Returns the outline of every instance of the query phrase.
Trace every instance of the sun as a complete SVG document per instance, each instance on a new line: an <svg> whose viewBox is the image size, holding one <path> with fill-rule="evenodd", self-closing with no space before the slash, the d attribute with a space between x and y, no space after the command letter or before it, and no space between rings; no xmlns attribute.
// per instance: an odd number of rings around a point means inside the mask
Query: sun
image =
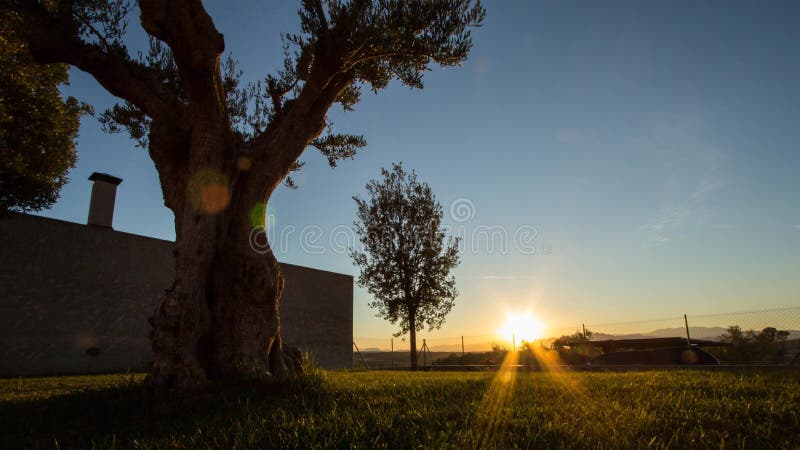
<svg viewBox="0 0 800 450"><path fill-rule="evenodd" d="M524 340L530 342L534 341L543 337L544 328L544 324L533 316L529 311L519 313L507 313L505 321L498 331L498 333L501 337L510 341L514 340L518 343Z"/></svg>

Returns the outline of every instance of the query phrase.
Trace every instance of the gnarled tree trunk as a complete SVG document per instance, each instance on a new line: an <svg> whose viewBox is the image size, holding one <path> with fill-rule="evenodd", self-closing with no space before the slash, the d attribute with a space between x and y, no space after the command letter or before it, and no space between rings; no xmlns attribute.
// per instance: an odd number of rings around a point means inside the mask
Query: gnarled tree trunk
<svg viewBox="0 0 800 450"><path fill-rule="evenodd" d="M261 377L270 374L283 375L278 307L284 282L277 262L271 253L262 255L241 246L234 236L212 239L200 232L196 237L180 241L176 245L176 281L166 293L152 320L153 327L152 340L155 359L150 381L157 385L171 387L189 387L203 383L207 380ZM246 245L248 236L243 236Z"/></svg>
<svg viewBox="0 0 800 450"><path fill-rule="evenodd" d="M151 382L157 385L171 387L189 387L203 383L207 380L259 377L270 373L283 375L278 307L284 283L277 261L271 252L262 254L249 247L250 229L245 211L250 211L261 202L256 202L248 209L227 208L216 213L194 212L180 221L183 225L175 246L176 281L166 293L152 320L153 331L151 336L155 358ZM216 186L205 190L223 190Z"/></svg>
<svg viewBox="0 0 800 450"><path fill-rule="evenodd" d="M261 233L258 251L251 246L251 237L261 223L253 223L253 211L262 211L281 178L251 172L252 166L230 156L242 154L224 127L206 122L183 133L185 140L176 139L173 127L152 126L151 154L176 154L159 149L158 145L187 145L191 150L187 161L154 158L159 169L166 204L175 212L176 240L174 251L176 279L167 291L151 319L154 362L149 382L157 386L182 389L196 387L213 380L250 378L284 374L286 369L282 355L278 309L284 282L278 263L271 251L264 251L265 234ZM173 135L158 135L159 130L169 130ZM172 165L184 167L178 171L170 171Z"/></svg>
<svg viewBox="0 0 800 450"><path fill-rule="evenodd" d="M154 361L150 382L160 387L191 388L211 380L248 378L284 374L278 311L279 302L284 283L277 261L271 252L256 252L250 245L252 210L264 210L270 196L306 146L322 129L324 113L305 117L288 132L271 134L249 147L232 131L221 77L219 56L224 49L224 41L200 4L141 1L142 25L152 35L167 43L172 51L188 101L182 139L174 139L176 124L162 126L170 117L153 117L150 151L159 171L166 204L175 214L176 231L175 258L176 279L165 295L151 320ZM160 143L173 148L159 148Z"/></svg>

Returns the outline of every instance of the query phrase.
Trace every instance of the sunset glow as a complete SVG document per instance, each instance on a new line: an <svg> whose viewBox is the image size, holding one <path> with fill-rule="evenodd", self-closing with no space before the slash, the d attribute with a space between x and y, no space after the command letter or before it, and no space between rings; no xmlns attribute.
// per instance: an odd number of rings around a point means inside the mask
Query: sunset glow
<svg viewBox="0 0 800 450"><path fill-rule="evenodd" d="M518 313L507 313L505 322L501 326L498 331L499 336L509 341L515 340L517 344L524 340L530 342L541 338L544 331L544 324L528 311Z"/></svg>

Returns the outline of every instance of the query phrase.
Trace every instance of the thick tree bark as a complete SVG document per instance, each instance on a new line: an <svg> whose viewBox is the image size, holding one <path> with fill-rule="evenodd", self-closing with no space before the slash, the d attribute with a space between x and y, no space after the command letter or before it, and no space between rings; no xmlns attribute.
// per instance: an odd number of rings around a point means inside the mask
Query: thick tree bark
<svg viewBox="0 0 800 450"><path fill-rule="evenodd" d="M284 280L273 255L244 254L221 248L220 242L207 241L212 245L199 245L195 238L175 244L177 280L166 293L152 320L153 328L152 339L155 359L150 381L156 385L172 388L189 388L203 384L210 380L263 377L270 374L283 375L278 314L278 306ZM214 252L211 258L197 258L197 253Z"/></svg>
<svg viewBox="0 0 800 450"><path fill-rule="evenodd" d="M249 212L268 201L269 195L276 184L245 172L222 156L230 153L233 142L208 132L215 127L207 125L190 137L191 150L187 170L179 177L162 177L165 201L175 214L176 231L175 258L176 281L166 292L151 321L153 328L151 335L154 353L154 362L150 383L169 388L192 388L213 380L261 377L269 375L283 375L285 371L281 350L278 304L284 283L277 261L272 253L257 252L250 247L251 222ZM169 173L168 167L159 167L159 173ZM163 140L150 141L155 146ZM171 195L180 191L185 195Z"/></svg>
<svg viewBox="0 0 800 450"><path fill-rule="evenodd" d="M188 130L180 131L176 124L153 120L150 136L150 152L159 172L165 203L175 214L176 240L174 251L176 280L166 292L151 321L154 360L150 384L168 388L189 389L215 380L251 378L286 374L280 335L278 308L284 281L277 261L271 252L256 251L250 246L253 227L251 212L265 205L285 174L278 172L265 173L240 164L241 145L229 131L227 119L212 110L193 110ZM186 154L183 160L158 155ZM295 146L304 145L304 140L298 139ZM292 149L292 143L284 141L284 146Z"/></svg>
<svg viewBox="0 0 800 450"><path fill-rule="evenodd" d="M171 388L191 388L214 380L250 378L284 374L278 313L278 305L284 282L277 262L272 252L258 253L250 247L251 211L264 204L285 174L281 171L244 170L240 162L242 146L231 130L219 70L219 56L225 44L199 2L189 0L172 4L157 2L141 2L143 27L150 33L168 43L173 51L185 91L189 100L185 159L166 158L160 163L154 156L161 177L165 201L175 214L176 230L175 260L176 279L153 316L151 337L154 353L154 363L150 381L154 385ZM309 138L297 135L296 144L280 142L300 154ZM165 153L151 147L151 154Z"/></svg>
<svg viewBox="0 0 800 450"><path fill-rule="evenodd" d="M188 152L159 150L151 133L151 153L159 172L166 205L175 212L176 235L176 281L167 292L151 321L153 328L151 336L155 359L150 381L157 386L182 389L196 387L210 380L247 378L284 375L287 369L283 355L278 313L279 302L284 283L277 261L271 252L257 252L250 247L251 211L265 204L310 141L318 136L324 128L326 111L345 84L338 84L323 95L323 104L297 101L292 115L286 118L285 126L276 125L268 135L252 144L242 144L231 134L227 116L218 113L225 106L216 104L207 109L190 108L190 129L184 133L186 142L177 142L169 133L172 127L160 127L154 119L153 130L167 130L157 141L190 148ZM158 159L163 154L186 154L185 160L169 157ZM199 87L188 89L201 95L206 80L201 78ZM241 166L239 158L246 158L249 163Z"/></svg>
<svg viewBox="0 0 800 450"><path fill-rule="evenodd" d="M199 352L208 376L213 379L224 378L261 377L268 374L283 376L285 371L282 355L278 309L284 282L278 263L272 252L258 253L250 247L251 222L249 213L261 203L266 204L266 196L251 198L243 194L247 188L233 192L225 228L217 240L217 252L210 268L208 305L211 313L211 328L200 344Z"/></svg>

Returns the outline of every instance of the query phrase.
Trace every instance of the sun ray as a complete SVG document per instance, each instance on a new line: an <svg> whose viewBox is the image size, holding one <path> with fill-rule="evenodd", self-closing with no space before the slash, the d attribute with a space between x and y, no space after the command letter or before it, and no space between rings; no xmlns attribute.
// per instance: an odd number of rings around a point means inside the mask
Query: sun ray
<svg viewBox="0 0 800 450"><path fill-rule="evenodd" d="M535 376L530 371L541 372L541 383L551 383L566 396L594 411L605 411L604 405L607 399L595 397L591 389L581 383L573 370L561 360L557 352L546 348L540 341L539 345L531 345L534 341L542 339L545 327L527 311L520 314L508 314L505 322L498 331L498 335L509 340L516 338L519 345L524 339L529 345L508 350L473 414L473 428L478 434L478 448L499 448L505 446L504 424L508 421L513 413L514 394L519 376ZM592 427L601 430L613 431L613 422L608 415L599 413ZM530 352L530 357L522 357L523 352Z"/></svg>
<svg viewBox="0 0 800 450"><path fill-rule="evenodd" d="M475 429L479 430L480 436L478 448L497 448L502 441L499 433L499 429L504 420L507 419L506 415L510 412L511 396L516 383L518 356L518 352L508 351L486 391L477 411L477 419L475 425Z"/></svg>
<svg viewBox="0 0 800 450"><path fill-rule="evenodd" d="M531 342L541 339L545 330L544 324L538 319L532 315L530 311L525 311L521 313L515 313L507 312L506 319L498 331L499 336L508 342L521 343L522 341Z"/></svg>

